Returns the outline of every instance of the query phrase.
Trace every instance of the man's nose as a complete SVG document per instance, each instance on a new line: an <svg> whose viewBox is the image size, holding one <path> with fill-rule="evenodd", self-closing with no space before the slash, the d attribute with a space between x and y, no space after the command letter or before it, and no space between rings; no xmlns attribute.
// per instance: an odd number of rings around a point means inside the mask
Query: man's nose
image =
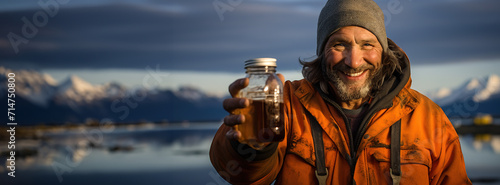
<svg viewBox="0 0 500 185"><path fill-rule="evenodd" d="M350 48L350 49L346 51L346 56L344 61L346 65L351 67L351 68L355 69L363 65L363 60L362 53L359 48L353 47Z"/></svg>

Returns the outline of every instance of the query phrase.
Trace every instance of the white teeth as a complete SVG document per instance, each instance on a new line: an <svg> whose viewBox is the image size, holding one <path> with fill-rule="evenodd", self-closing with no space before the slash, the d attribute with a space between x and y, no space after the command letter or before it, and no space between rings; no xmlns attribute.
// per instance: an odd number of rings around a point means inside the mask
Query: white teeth
<svg viewBox="0 0 500 185"><path fill-rule="evenodd" d="M347 75L352 77L356 77L361 75L361 73L362 75L364 71L360 71L362 72L354 73L344 73Z"/></svg>

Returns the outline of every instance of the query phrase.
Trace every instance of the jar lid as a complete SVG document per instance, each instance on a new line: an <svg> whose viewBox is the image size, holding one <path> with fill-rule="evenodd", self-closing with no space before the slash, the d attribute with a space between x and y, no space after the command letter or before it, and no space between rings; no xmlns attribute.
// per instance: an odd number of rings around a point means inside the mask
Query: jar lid
<svg viewBox="0 0 500 185"><path fill-rule="evenodd" d="M272 67L276 67L276 61L278 61L274 58L255 58L253 59L252 59L245 61L245 68L252 67L268 66Z"/></svg>

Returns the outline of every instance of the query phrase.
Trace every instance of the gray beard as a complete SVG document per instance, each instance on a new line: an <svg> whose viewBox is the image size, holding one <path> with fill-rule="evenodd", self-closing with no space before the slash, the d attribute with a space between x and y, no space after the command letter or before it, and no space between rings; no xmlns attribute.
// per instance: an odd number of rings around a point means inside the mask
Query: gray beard
<svg viewBox="0 0 500 185"><path fill-rule="evenodd" d="M328 81L334 86L335 92L340 101L347 101L364 98L369 97L374 78L374 71L370 69L370 75L362 86L350 86L342 81L338 74L339 71L326 66L325 62L323 65L323 70Z"/></svg>
<svg viewBox="0 0 500 185"><path fill-rule="evenodd" d="M336 72L329 72L328 71L327 76L329 80L333 85L335 89L335 92L340 100L343 101L348 101L368 97L369 94L371 89L372 79L370 78L361 86L350 86L344 83L340 78Z"/></svg>

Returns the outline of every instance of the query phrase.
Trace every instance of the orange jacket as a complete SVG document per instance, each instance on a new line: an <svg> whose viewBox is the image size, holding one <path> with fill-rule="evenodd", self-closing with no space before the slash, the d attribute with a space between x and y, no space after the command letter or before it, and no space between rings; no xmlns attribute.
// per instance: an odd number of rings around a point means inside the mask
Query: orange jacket
<svg viewBox="0 0 500 185"><path fill-rule="evenodd" d="M472 184L467 176L458 136L454 128L440 107L426 97L410 88L411 80L407 70L408 76L394 95L388 106L378 109L367 123L366 132L362 135L356 155L354 178L351 174L351 167L346 159L351 155L349 140L345 123L340 112L333 106L325 102L313 85L305 80L291 82L287 81L285 85L284 95L285 107L285 125L286 135L283 141L268 147L262 151L257 151L225 138L225 134L229 128L223 125L219 129L214 138L210 152L210 158L214 167L224 179L233 184L269 184L276 180L275 184L317 184L315 173L315 166L316 162L309 120L304 111L304 107L314 116L322 127L326 166L328 170L327 184L352 184L354 179L355 184L393 184L389 171L390 165L390 126L401 119L401 147L400 154L402 176L400 184L454 184Z"/></svg>

